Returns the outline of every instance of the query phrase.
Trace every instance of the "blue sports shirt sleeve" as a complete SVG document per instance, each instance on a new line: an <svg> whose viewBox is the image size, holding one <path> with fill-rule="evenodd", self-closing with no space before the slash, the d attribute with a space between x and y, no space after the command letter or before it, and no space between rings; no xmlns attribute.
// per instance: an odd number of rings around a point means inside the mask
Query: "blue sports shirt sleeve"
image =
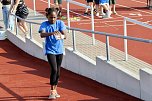
<svg viewBox="0 0 152 101"><path fill-rule="evenodd" d="M46 32L46 25L44 21L40 26L39 31L37 32L41 33L42 32Z"/></svg>

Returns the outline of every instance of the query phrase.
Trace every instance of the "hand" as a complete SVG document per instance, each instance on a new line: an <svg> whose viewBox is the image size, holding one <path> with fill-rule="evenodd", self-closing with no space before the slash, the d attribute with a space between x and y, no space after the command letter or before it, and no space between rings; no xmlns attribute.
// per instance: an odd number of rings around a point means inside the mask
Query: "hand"
<svg viewBox="0 0 152 101"><path fill-rule="evenodd" d="M12 9L11 14L15 14L15 12L17 11L13 10Z"/></svg>
<svg viewBox="0 0 152 101"><path fill-rule="evenodd" d="M55 31L55 33L54 34L57 40L62 39L64 39L64 35L62 35L60 31Z"/></svg>
<svg viewBox="0 0 152 101"><path fill-rule="evenodd" d="M60 31L56 31L55 30L54 35L61 35L61 32Z"/></svg>
<svg viewBox="0 0 152 101"><path fill-rule="evenodd" d="M12 14L13 11L11 10L7 13Z"/></svg>

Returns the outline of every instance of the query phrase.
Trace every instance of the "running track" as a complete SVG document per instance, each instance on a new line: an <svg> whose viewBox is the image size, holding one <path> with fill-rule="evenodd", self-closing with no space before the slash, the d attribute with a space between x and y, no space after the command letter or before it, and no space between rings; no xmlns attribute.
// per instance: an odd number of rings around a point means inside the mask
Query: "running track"
<svg viewBox="0 0 152 101"><path fill-rule="evenodd" d="M42 60L32 57L18 48L9 41L5 40L6 41L0 41L0 101L47 101L48 99L49 91L50 87L49 82L49 67L48 63ZM61 95L61 97L54 101L142 101L138 99L116 90L86 78L70 72L65 70L66 69L61 68L61 76L58 87L58 93L62 94Z"/></svg>
<svg viewBox="0 0 152 101"><path fill-rule="evenodd" d="M26 100L35 101L46 101L48 97L49 91L49 70L47 62L32 57L25 53L10 42L7 40L3 41L0 41L0 100L3 101L22 101ZM59 101L140 101L140 100L128 95L114 89L98 83L89 79L85 78L81 76L77 75L65 70L62 67L61 78L59 84L58 90L62 97L56 100ZM104 20L99 19L103 22L106 20ZM98 30L98 26L97 25L96 30ZM103 30L106 30L105 26Z"/></svg>
<svg viewBox="0 0 152 101"><path fill-rule="evenodd" d="M118 15L112 15L112 18L108 19L102 19L95 17L95 31L99 31L117 34L122 34L123 36L123 17L125 16L131 18L136 19L139 21L145 22L152 25L152 10L148 10L146 7L146 0L117 0L117 4L116 7ZM140 42L132 41L128 41L128 53L133 56L138 58L150 64L152 64L152 53L151 55L152 49L152 45L150 44ZM151 39L152 41L152 31L149 29L130 23L126 23L128 24L128 28L127 33L128 31L128 36L136 37L140 38ZM81 16L79 15L79 17L82 19L79 21L75 21L71 22L71 27L76 27L80 28L87 29L91 30L91 19L88 15L87 17ZM119 49L123 51L123 41L122 39L110 38L110 45ZM47 0L36 0L36 10L43 13L45 8L48 7ZM70 7L71 10L83 15L84 9L84 8L71 4ZM96 35L96 39L100 40L104 42L105 42L105 38L104 36ZM33 9L33 7L32 0L30 3L29 0L25 0L27 5L32 9ZM78 1L82 3L85 3L85 0L76 0L74 1ZM66 2L63 2L63 8L66 8ZM71 13L71 17L74 16L78 16L75 14ZM63 14L66 15L66 11L63 11ZM65 19L65 23L67 24L67 22Z"/></svg>

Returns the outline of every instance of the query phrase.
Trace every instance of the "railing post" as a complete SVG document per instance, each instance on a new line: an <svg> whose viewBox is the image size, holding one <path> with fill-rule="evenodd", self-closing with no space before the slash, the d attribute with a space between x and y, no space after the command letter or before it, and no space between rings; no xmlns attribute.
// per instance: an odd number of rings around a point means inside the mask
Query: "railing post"
<svg viewBox="0 0 152 101"><path fill-rule="evenodd" d="M9 16L9 20L8 18L9 22L8 26L10 30L14 32L15 31L14 28L15 24L14 26L16 20L14 15L10 14Z"/></svg>
<svg viewBox="0 0 152 101"><path fill-rule="evenodd" d="M32 32L32 23L28 23L30 24L30 39L33 39Z"/></svg>
<svg viewBox="0 0 152 101"><path fill-rule="evenodd" d="M35 0L33 0L33 4L34 10L34 15L36 15L36 4Z"/></svg>
<svg viewBox="0 0 152 101"><path fill-rule="evenodd" d="M106 51L107 61L110 61L110 54L109 41L109 36L106 35Z"/></svg>
<svg viewBox="0 0 152 101"><path fill-rule="evenodd" d="M91 7L91 19L92 25L91 23L92 27L91 25L92 28L92 31L94 31L94 8L92 4ZM92 33L92 44L95 45L95 35L96 34Z"/></svg>
<svg viewBox="0 0 152 101"><path fill-rule="evenodd" d="M124 39L124 45L125 57L125 61L129 60L128 59L128 54L127 43L127 39ZM127 25L126 18L124 18L124 36L127 36Z"/></svg>
<svg viewBox="0 0 152 101"><path fill-rule="evenodd" d="M69 0L67 0L67 16L68 24L68 28L70 28L70 13L69 9L70 9L69 5L69 3L70 5ZM70 30L67 31L70 32Z"/></svg>
<svg viewBox="0 0 152 101"><path fill-rule="evenodd" d="M50 8L50 0L48 0L48 8Z"/></svg>
<svg viewBox="0 0 152 101"><path fill-rule="evenodd" d="M72 34L73 46L73 51L76 51L76 43L75 34L75 30L72 30Z"/></svg>
<svg viewBox="0 0 152 101"><path fill-rule="evenodd" d="M147 0L147 7L149 7L150 1L151 0Z"/></svg>
<svg viewBox="0 0 152 101"><path fill-rule="evenodd" d="M16 31L16 35L18 35L18 28L17 21L17 17L15 15L15 21Z"/></svg>

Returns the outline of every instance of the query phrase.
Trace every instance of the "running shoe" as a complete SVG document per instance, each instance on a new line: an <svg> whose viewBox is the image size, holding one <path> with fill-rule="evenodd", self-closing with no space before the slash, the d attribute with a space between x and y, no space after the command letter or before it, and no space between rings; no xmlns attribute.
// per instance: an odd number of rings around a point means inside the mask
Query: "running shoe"
<svg viewBox="0 0 152 101"><path fill-rule="evenodd" d="M48 100L49 99L56 99L56 91L55 90L51 90L50 93Z"/></svg>
<svg viewBox="0 0 152 101"><path fill-rule="evenodd" d="M90 16L90 14L86 12L85 11L84 16Z"/></svg>
<svg viewBox="0 0 152 101"><path fill-rule="evenodd" d="M56 98L60 98L60 96L57 92L55 95Z"/></svg>

